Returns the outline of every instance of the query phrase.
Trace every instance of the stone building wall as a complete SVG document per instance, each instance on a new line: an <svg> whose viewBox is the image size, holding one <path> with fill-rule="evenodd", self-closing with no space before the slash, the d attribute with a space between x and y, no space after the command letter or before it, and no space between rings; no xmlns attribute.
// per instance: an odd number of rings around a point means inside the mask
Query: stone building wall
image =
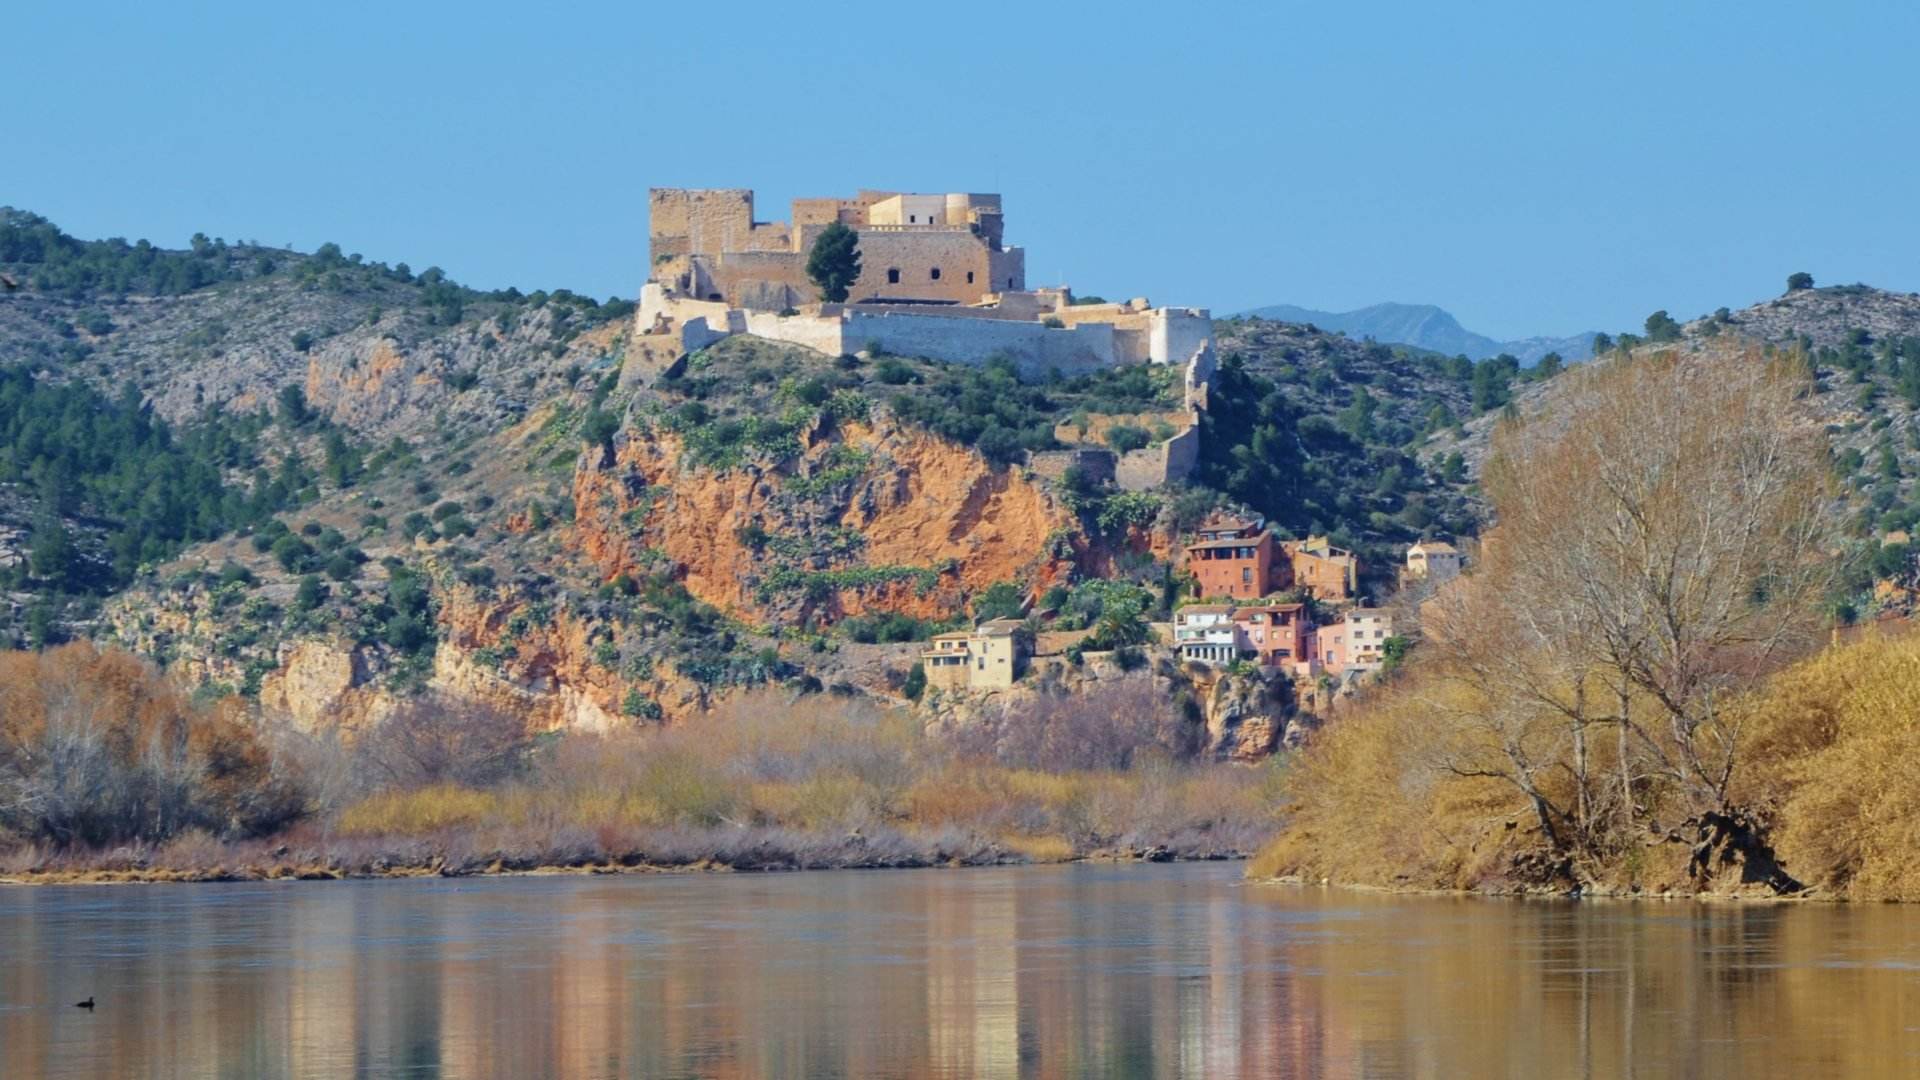
<svg viewBox="0 0 1920 1080"><path fill-rule="evenodd" d="M650 263L658 263L662 256L719 253L725 251L792 251L792 237L785 223L755 223L752 191L748 189L655 189L649 191L650 219Z"/></svg>
<svg viewBox="0 0 1920 1080"><path fill-rule="evenodd" d="M862 272L848 297L851 302L877 297L976 303L998 288L994 275L999 271L984 241L964 229L918 229L906 227L897 231L869 228L858 230ZM898 276L898 281L889 280L890 271Z"/></svg>

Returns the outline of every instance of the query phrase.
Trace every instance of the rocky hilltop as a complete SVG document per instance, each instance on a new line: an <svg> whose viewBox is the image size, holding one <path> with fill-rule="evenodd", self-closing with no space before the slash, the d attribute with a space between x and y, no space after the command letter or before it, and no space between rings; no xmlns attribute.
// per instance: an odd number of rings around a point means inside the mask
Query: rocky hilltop
<svg viewBox="0 0 1920 1080"><path fill-rule="evenodd" d="M1437 358L1258 319L1219 324L1227 368L1191 485L1127 493L1080 475L1027 468L1029 451L1151 442L1184 415L1177 371L1138 367L1025 383L1002 364L971 367L882 354L832 358L743 336L704 349L666 370L629 354L631 305L566 293L483 292L326 246L311 255L197 237L190 250L75 240L33 216L10 211L0 223L0 265L16 285L0 302L0 359L31 375L17 385L61 389L60 409L94 410L202 471L216 491L169 493L167 507L146 509L109 459L91 463L50 516L44 463L0 474L0 566L11 588L4 627L16 644L89 636L156 658L178 682L205 695L239 693L310 728L363 727L424 692L510 709L545 727L604 727L686 719L755 686L905 700L925 637L996 613L1043 612L1050 632L1085 635L1112 618L1160 616L1180 591L1172 563L1182 534L1215 505L1285 497L1268 511L1294 532L1334 532L1387 572L1395 549L1432 528L1471 529L1473 508L1460 479L1422 468L1412 448L1481 407L1478 378ZM1152 675L1164 698L1180 700L1196 752L1239 758L1270 750L1292 719L1285 687L1166 666ZM1010 703L1140 676L1137 664L1075 653L1073 670L1018 692L942 701L941 721L995 715ZM1248 447L1280 431L1300 462L1283 487L1248 469ZM49 537L75 550L61 579L29 555ZM19 446L38 440L30 401L19 406Z"/></svg>

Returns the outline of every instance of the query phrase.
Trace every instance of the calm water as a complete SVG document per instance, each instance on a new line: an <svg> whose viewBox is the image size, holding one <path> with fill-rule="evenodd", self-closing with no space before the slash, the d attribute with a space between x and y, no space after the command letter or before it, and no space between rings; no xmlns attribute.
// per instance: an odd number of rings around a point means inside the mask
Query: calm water
<svg viewBox="0 0 1920 1080"><path fill-rule="evenodd" d="M1240 884L1237 865L803 874L0 889L0 1072L6 1077L677 1076L1734 1077L1920 1076L1920 911L1889 907L1630 905L1407 898ZM93 1015L68 1004L91 994L101 1003Z"/></svg>

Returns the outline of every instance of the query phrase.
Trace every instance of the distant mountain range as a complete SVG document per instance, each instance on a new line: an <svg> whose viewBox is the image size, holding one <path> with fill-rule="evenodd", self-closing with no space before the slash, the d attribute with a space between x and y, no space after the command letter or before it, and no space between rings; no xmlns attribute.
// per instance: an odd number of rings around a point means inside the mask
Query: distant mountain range
<svg viewBox="0 0 1920 1080"><path fill-rule="evenodd" d="M1343 313L1334 313L1281 304L1250 309L1241 315L1280 321L1312 324L1324 330L1342 332L1351 338L1369 338L1382 343L1404 344L1450 355L1464 354L1477 360L1507 352L1526 365L1531 365L1550 352L1557 352L1566 362L1591 358L1594 331L1560 338L1540 336L1503 342L1465 329L1450 313L1436 306L1395 303L1382 303Z"/></svg>

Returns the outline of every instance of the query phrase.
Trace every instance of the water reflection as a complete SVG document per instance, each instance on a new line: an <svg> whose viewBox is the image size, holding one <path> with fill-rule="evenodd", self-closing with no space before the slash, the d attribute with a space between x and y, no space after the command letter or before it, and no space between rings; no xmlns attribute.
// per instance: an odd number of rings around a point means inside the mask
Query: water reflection
<svg viewBox="0 0 1920 1080"><path fill-rule="evenodd" d="M1920 912L1893 908L1579 904L1397 897L1239 885L1236 866L1073 868L758 876L508 879L214 887L0 888L0 1072L7 1076L864 1076L1713 1077L1920 1076ZM93 1015L69 1006L92 993L102 1004Z"/></svg>

